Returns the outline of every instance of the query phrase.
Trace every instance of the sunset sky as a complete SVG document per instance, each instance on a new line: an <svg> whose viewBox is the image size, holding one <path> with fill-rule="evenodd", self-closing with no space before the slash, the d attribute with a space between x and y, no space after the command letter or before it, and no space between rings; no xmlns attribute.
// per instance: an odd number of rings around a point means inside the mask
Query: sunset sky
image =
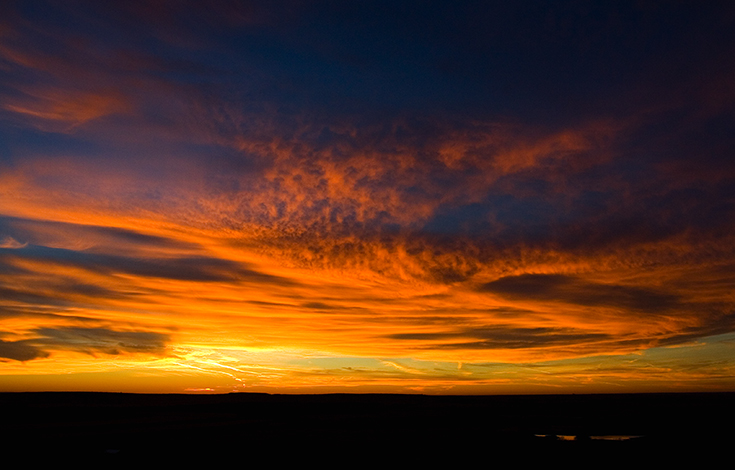
<svg viewBox="0 0 735 470"><path fill-rule="evenodd" d="M445 394L566 393L735 390L735 6L734 2L435 1L66 1L0 1L0 391L67 390L142 392L387 392Z"/></svg>

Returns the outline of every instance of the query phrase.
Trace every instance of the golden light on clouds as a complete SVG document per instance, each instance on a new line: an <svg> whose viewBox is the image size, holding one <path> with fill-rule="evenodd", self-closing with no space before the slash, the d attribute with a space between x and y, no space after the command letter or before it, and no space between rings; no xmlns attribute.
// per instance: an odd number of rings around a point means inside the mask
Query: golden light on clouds
<svg viewBox="0 0 735 470"><path fill-rule="evenodd" d="M77 35L48 16L35 17L14 3L0 33L2 113L0 159L0 377L3 390L82 389L141 391L387 391L441 393L502 393L732 389L735 328L735 240L733 228L733 165L726 157L731 147L732 106L685 98L666 104L653 94L639 104L639 90L611 84L600 94L589 91L590 76L579 70L578 96L571 92L563 108L539 81L532 108L503 77L477 64L485 49L464 49L455 66L495 81L517 100L509 103L464 79L465 92L442 88L454 75L440 67L420 65L412 86L382 78L371 66L393 75L392 51L349 60L310 35L296 43L290 32L310 27L290 18L281 23L267 15L227 25L227 34L202 24L182 43L176 15L160 23L142 10L120 6L78 12L84 23ZM144 34L121 42L139 20ZM441 111L452 99L465 103L461 111ZM497 112L473 105L475 99L497 104ZM414 86L435 90L433 95L412 96ZM309 63L331 87L307 75ZM670 83L672 94L694 84ZM387 96L369 100L379 88ZM618 94L617 105L603 94Z"/></svg>

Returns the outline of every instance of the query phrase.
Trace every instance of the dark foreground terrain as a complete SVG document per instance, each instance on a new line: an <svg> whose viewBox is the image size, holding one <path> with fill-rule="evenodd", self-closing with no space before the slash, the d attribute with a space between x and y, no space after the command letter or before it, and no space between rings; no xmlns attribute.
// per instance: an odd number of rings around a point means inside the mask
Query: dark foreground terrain
<svg viewBox="0 0 735 470"><path fill-rule="evenodd" d="M575 467L612 463L634 468L656 466L694 457L698 465L716 461L735 447L735 394L555 395L551 396L286 395L244 394L216 395L162 395L83 393L0 393L3 414L0 445L7 464L17 455L23 465L69 462L104 467L156 464L210 465L221 463L240 467L318 464L343 467L415 465L522 468L559 462ZM602 440L601 436L639 436L623 440Z"/></svg>

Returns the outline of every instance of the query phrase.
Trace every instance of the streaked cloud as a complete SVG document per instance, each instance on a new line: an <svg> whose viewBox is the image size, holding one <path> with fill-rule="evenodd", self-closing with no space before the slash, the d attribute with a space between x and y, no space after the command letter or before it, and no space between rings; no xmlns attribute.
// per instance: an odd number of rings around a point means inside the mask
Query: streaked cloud
<svg viewBox="0 0 735 470"><path fill-rule="evenodd" d="M103 328L65 327L67 328L39 328L33 332L39 336L32 342L43 347L51 349L71 349L93 354L97 352L106 354L115 355L126 353L144 352L149 353L162 353L168 339L167 335L152 332L130 331L119 331Z"/></svg>
<svg viewBox="0 0 735 470"><path fill-rule="evenodd" d="M480 290L493 293L513 299L524 299L568 303L591 307L612 307L621 309L654 313L670 310L679 305L679 296L673 293L660 292L635 286L629 286L588 282L568 275L552 274L524 274L519 276L505 277L480 286Z"/></svg>
<svg viewBox="0 0 735 470"><path fill-rule="evenodd" d="M183 389L339 390L349 387L433 391L577 387L587 376L599 392L608 380L642 389L649 371L651 382L670 385L664 370L696 389L699 365L721 385L733 365L720 338L733 333L735 244L734 95L727 85L733 76L732 8L716 2L704 8L663 3L643 12L634 2L584 9L495 2L449 6L435 2L320 5L288 1L270 5L247 2L77 2L69 5L40 1L5 3L0 12L0 352L8 376L123 370L158 375ZM679 351L710 350L705 362L690 361Z"/></svg>

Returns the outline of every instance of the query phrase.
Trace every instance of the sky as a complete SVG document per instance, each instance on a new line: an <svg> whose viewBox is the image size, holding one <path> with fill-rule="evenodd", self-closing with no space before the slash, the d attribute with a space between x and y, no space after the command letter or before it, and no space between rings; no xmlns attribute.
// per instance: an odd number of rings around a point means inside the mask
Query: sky
<svg viewBox="0 0 735 470"><path fill-rule="evenodd" d="M735 390L735 7L732 2L436 1L80 1L7 0L0 3L0 391L68 390L209 393L245 392L294 393L363 392L453 394L595 393Z"/></svg>

